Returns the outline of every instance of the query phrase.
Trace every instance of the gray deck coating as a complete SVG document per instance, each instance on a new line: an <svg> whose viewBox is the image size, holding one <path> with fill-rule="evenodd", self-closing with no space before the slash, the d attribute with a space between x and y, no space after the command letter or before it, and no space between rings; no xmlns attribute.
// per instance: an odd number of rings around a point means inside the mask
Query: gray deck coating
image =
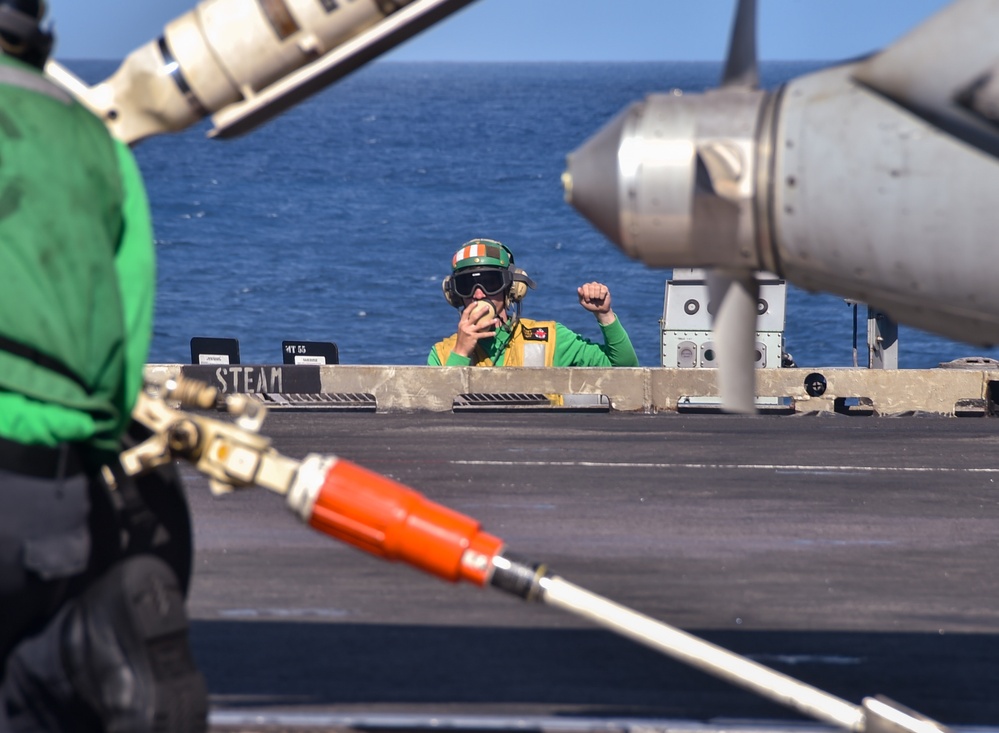
<svg viewBox="0 0 999 733"><path fill-rule="evenodd" d="M595 414L273 413L263 428L279 450L298 458L309 452L335 453L407 484L444 504L475 517L521 555L544 562L573 582L852 701L882 693L950 725L999 725L999 421L990 418ZM482 722L525 718L585 722L603 720L804 721L794 713L551 608L526 604L495 591L448 584L399 565L376 560L303 527L278 496L257 488L214 500L204 479L184 467L196 534L196 567L190 602L195 653L208 679L217 729L255 730L238 715L317 714L315 730L345 726L321 722L358 716L394 728L440 715L441 725L461 728L460 715Z"/></svg>

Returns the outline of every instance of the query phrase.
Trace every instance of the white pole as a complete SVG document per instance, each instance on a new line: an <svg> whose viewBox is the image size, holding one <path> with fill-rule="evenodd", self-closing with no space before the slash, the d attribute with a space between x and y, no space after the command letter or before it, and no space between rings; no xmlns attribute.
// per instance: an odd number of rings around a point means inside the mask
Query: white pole
<svg viewBox="0 0 999 733"><path fill-rule="evenodd" d="M675 628L606 599L555 576L543 578L539 581L543 591L543 602L591 620L595 623L693 666L820 720L860 733L865 730L865 714L862 708Z"/></svg>

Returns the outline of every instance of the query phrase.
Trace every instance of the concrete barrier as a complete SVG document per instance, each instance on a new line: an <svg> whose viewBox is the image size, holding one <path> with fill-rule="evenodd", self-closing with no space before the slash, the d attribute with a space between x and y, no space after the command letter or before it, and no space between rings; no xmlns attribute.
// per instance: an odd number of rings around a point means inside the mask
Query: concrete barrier
<svg viewBox="0 0 999 733"><path fill-rule="evenodd" d="M651 412L713 409L711 398L717 398L716 370L661 368L479 368L373 365L340 365L318 366L276 365L193 366L174 364L149 364L146 370L146 379L160 381L183 374L214 384L223 393L290 394L371 395L378 411L451 411L458 395L603 395L615 411ZM941 368L922 370L880 370L849 368L805 369L757 369L757 393L777 411L793 413L830 412L883 415L927 413L955 416L985 416L993 413L993 384L999 384L999 368ZM825 391L806 389L806 377Z"/></svg>

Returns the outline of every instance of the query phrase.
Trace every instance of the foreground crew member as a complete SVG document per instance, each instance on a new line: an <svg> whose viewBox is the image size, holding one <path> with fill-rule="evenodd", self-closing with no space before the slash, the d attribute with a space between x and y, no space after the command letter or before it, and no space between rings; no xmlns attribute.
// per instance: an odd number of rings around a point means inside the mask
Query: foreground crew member
<svg viewBox="0 0 999 733"><path fill-rule="evenodd" d="M155 280L152 231L144 186L129 148L111 138L101 122L40 73L54 39L40 24L46 10L41 0L0 0L0 423L0 731L204 731L207 711L204 681L190 660L182 587L173 568L149 553L123 554L118 527L96 519L99 493L96 466L115 459L140 387L150 339Z"/></svg>
<svg viewBox="0 0 999 733"><path fill-rule="evenodd" d="M536 321L520 317L521 301L534 284L524 271L514 267L514 256L505 245L490 239L474 239L463 245L452 258L452 274L443 281L444 295L448 302L461 311L456 334L434 345L428 357L428 365L461 366L628 366L638 366L638 359L628 335L611 307L611 297L608 287L598 282L586 283L577 289L580 305L595 315L603 335L604 345L595 344L555 321Z"/></svg>

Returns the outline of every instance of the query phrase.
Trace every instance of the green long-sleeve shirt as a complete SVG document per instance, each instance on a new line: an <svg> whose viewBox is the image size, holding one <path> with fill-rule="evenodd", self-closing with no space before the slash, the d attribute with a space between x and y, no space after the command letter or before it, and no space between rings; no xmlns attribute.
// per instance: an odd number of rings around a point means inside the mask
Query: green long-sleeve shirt
<svg viewBox="0 0 999 733"><path fill-rule="evenodd" d="M557 367L638 367L638 358L630 339L618 317L609 325L599 324L604 338L604 344L597 344L581 336L560 323L556 323L556 342L553 365ZM479 345L490 358L495 366L503 366L507 345L511 337L511 332L501 330L494 338L479 340ZM451 352L444 366L470 366L471 359ZM432 347L427 362L429 366L442 366L436 350Z"/></svg>
<svg viewBox="0 0 999 733"><path fill-rule="evenodd" d="M151 222L142 177L129 148L109 135L101 122L26 66L0 54L4 82L0 87L5 173L0 174L0 190L12 203L0 223L0 283L4 308L0 309L0 337L8 339L0 353L0 436L24 444L54 445L63 442L88 442L101 449L114 449L128 422L142 379L150 341L155 285L155 260ZM30 355L35 349L57 369Z"/></svg>

